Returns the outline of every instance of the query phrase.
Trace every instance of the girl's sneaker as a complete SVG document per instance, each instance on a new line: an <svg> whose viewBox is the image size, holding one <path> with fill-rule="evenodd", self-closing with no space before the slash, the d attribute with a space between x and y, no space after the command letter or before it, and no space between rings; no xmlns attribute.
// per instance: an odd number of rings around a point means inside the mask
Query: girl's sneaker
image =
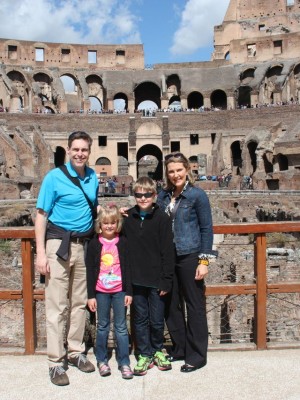
<svg viewBox="0 0 300 400"><path fill-rule="evenodd" d="M154 358L150 357L139 355L138 362L134 369L134 375L141 376L145 375L146 374L148 369L152 368L154 366L153 359Z"/></svg>
<svg viewBox="0 0 300 400"><path fill-rule="evenodd" d="M122 365L124 366L119 366L119 370L121 371L122 378L125 379L132 379L133 377L133 373L129 365Z"/></svg>
<svg viewBox="0 0 300 400"><path fill-rule="evenodd" d="M111 375L111 370L108 364L106 363L99 363L98 367L100 376L105 377Z"/></svg>
<svg viewBox="0 0 300 400"><path fill-rule="evenodd" d="M156 351L156 352L154 355L154 363L158 368L158 369L162 371L171 370L172 368L171 362L169 361L164 353L160 351Z"/></svg>

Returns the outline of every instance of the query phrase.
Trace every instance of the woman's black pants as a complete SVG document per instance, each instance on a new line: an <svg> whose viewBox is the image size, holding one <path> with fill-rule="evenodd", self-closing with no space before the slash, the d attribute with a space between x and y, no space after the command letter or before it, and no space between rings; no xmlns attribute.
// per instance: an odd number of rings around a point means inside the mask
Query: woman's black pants
<svg viewBox="0 0 300 400"><path fill-rule="evenodd" d="M175 274L172 291L168 296L168 300L166 306L166 322L171 338L173 346L170 355L177 357L184 357L186 363L197 367L201 367L205 365L207 361L208 331L206 312L206 305L204 291L204 280L199 281L195 279L195 274L198 263L198 254L190 254L183 256L177 256L176 261Z"/></svg>

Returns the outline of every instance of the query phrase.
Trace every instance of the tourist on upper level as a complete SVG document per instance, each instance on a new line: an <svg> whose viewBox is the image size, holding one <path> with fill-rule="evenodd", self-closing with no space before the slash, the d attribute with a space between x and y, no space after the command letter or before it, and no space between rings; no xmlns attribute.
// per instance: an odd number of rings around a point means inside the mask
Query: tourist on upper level
<svg viewBox="0 0 300 400"><path fill-rule="evenodd" d="M204 291L204 278L208 273L209 259L216 255L212 249L213 241L213 233L211 209L207 195L203 190L194 186L194 179L188 159L182 153L176 152L165 156L166 188L158 193L157 203L172 219L173 232L176 256L175 267L175 276L172 291L168 299L166 313L166 321L173 345L169 355L169 361L185 360L185 364L181 366L181 371L186 373L194 371L205 366L207 362L208 332ZM187 313L187 321L185 317L185 305Z"/></svg>
<svg viewBox="0 0 300 400"><path fill-rule="evenodd" d="M78 131L71 134L68 139L67 153L70 160L65 166L51 170L44 178L37 201L37 212L35 224L36 244L37 255L36 260L36 270L46 276L45 296L46 314L47 349L50 379L53 384L60 386L69 385L69 379L66 373L67 363L71 364L83 372L93 372L96 367L86 358L83 339L85 327L87 298L86 269L84 257L84 246L87 238L92 237L94 230L93 220L94 216L94 209L97 205L98 180L95 172L86 165L90 156L92 140L87 133Z"/></svg>

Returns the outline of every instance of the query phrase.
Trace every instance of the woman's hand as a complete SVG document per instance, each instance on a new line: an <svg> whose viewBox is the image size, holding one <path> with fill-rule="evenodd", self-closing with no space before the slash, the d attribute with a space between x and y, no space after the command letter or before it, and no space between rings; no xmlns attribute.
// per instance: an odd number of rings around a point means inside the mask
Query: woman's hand
<svg viewBox="0 0 300 400"><path fill-rule="evenodd" d="M119 210L123 217L128 217L128 213L127 212L129 208L127 207L120 207Z"/></svg>
<svg viewBox="0 0 300 400"><path fill-rule="evenodd" d="M195 276L195 280L201 280L205 278L205 277L208 273L208 266L203 264L199 263L197 267Z"/></svg>

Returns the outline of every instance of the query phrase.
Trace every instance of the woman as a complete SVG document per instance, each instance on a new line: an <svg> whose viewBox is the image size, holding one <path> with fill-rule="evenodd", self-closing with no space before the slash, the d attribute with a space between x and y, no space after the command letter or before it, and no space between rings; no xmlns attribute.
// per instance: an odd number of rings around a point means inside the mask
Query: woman
<svg viewBox="0 0 300 400"><path fill-rule="evenodd" d="M185 364L181 368L181 372L192 372L206 365L207 359L208 335L204 290L204 278L208 272L209 259L217 254L212 250L213 234L211 210L208 198L203 190L194 186L194 180L188 160L182 153L172 153L165 157L166 188L158 194L157 204L170 215L173 221L173 228L176 256L175 277L166 316L166 321L173 344L169 357L170 361L185 360ZM187 319L185 321L185 308L182 300L186 301Z"/></svg>

